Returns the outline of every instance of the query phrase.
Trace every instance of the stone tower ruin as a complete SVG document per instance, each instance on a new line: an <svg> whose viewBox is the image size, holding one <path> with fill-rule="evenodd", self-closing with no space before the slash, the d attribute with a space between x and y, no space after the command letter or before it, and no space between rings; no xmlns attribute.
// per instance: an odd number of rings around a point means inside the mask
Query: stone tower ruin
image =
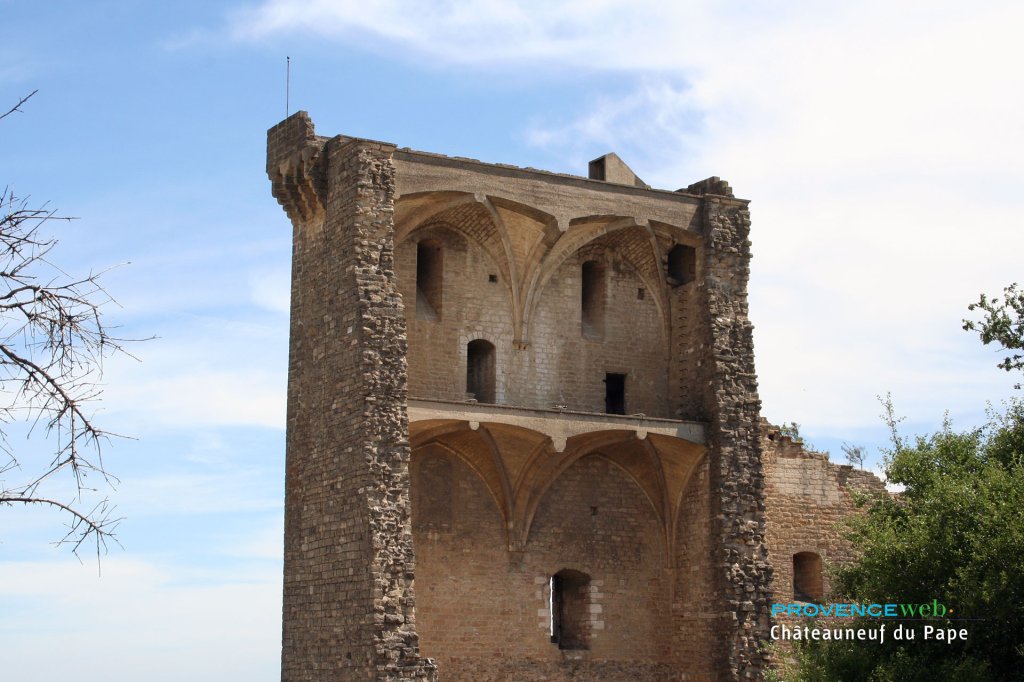
<svg viewBox="0 0 1024 682"><path fill-rule="evenodd" d="M268 168L274 192L294 226L287 435L283 680L698 680L759 678L764 667L773 577L766 527L764 440L747 307L749 203L715 177L673 192L648 188L614 153L593 161L587 178L452 158L344 136L318 137L306 112L298 112L268 131ZM780 518L804 507L802 487L789 484L799 465L781 465L780 495L793 497ZM783 531L784 552L815 554L814 535L791 546ZM818 462L827 485L844 486ZM788 451L786 462L811 460Z"/></svg>

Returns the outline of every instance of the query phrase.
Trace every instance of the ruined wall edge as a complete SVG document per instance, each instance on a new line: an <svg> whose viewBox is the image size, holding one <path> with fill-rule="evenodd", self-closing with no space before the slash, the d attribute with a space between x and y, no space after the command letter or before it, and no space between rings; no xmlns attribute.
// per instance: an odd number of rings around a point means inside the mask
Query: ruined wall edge
<svg viewBox="0 0 1024 682"><path fill-rule="evenodd" d="M299 112L268 131L268 171L275 195L291 219L294 227L285 517L286 529L282 679L286 682L328 679L436 680L434 664L420 658L415 624L414 573L408 479L409 446L406 407L406 332L403 305L395 282L393 260L393 216L394 170L391 145L340 137L329 140L316 137L306 112Z"/></svg>

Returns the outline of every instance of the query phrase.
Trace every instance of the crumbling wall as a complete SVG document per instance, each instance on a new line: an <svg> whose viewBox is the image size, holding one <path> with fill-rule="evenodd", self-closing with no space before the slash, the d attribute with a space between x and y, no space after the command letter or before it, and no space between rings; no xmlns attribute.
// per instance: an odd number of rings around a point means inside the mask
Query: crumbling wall
<svg viewBox="0 0 1024 682"><path fill-rule="evenodd" d="M815 553L822 558L822 580L826 599L831 587L827 568L829 564L843 563L851 557L850 543L844 536L846 518L862 511L856 501L886 494L884 485L872 472L830 462L826 454L806 450L802 443L782 434L778 428L761 420L761 442L765 454L767 538L769 556L774 568L773 589L777 603L796 600L794 593L794 556L801 552Z"/></svg>
<svg viewBox="0 0 1024 682"><path fill-rule="evenodd" d="M364 139L315 137L309 117L299 112L269 131L268 168L275 192L295 226L288 415L283 680L329 679L434 679L434 665L420 656L419 625L426 653L436 653L449 680L573 680L757 679L764 669L771 573L765 542L764 480L751 326L747 313L750 214L722 181L712 178L679 194L431 156ZM427 481L409 498L408 359L414 388L432 398L465 399L466 344L480 337L495 344L496 402L604 412L605 373L626 374L625 411L706 420L707 451L685 493L674 527L668 520L678 493L657 499L668 470L683 489L685 461L664 461L651 444L625 453L599 447L557 472L537 507L526 541L508 538L510 508L488 506L519 483L505 479L501 493L466 453L423 447L413 472ZM586 649L560 649L550 641L548 579L562 569L588 575ZM414 314L417 238L451 240L442 271L457 284L441 291L436 320ZM600 332L583 327L582 265L589 259L604 265ZM677 286L666 282L664 250L682 236L694 250L695 280ZM415 537L425 600L419 623L413 590ZM529 223L529 238L500 231L503 221ZM404 182L404 208L395 206L396 188ZM401 242L396 252L396 211L401 212ZM539 459L563 450L556 449L533 451ZM410 525L410 505L423 516Z"/></svg>
<svg viewBox="0 0 1024 682"><path fill-rule="evenodd" d="M705 237L702 245L703 285L708 334L704 361L709 378L704 402L709 415L711 513L713 532L711 569L717 585L717 646L713 653L717 673L727 679L759 678L768 663L762 647L770 629L771 573L765 542L764 477L758 427L760 408L754 364L752 328L747 309L750 251L750 218L746 203L727 196L705 196L703 222Z"/></svg>
<svg viewBox="0 0 1024 682"><path fill-rule="evenodd" d="M434 666L419 657L412 584L414 564L409 523L408 440L406 401L405 328L402 303L394 279L391 211L395 186L390 145L338 137L328 141L316 137L308 117L300 111L268 133L268 170L277 197L294 222L285 517L285 566L282 680L289 682L335 679L434 680Z"/></svg>

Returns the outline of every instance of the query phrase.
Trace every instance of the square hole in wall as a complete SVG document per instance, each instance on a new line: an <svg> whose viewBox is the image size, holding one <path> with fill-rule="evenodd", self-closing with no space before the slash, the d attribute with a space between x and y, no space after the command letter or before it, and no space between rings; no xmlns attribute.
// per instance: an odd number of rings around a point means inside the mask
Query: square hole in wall
<svg viewBox="0 0 1024 682"><path fill-rule="evenodd" d="M488 278L490 283L497 283L498 279L497 275L495 274L489 274Z"/></svg>

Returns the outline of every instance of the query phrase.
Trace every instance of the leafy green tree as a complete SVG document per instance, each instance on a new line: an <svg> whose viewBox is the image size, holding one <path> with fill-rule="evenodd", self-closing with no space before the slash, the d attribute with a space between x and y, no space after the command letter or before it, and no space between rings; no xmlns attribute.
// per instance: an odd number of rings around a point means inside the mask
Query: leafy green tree
<svg viewBox="0 0 1024 682"><path fill-rule="evenodd" d="M982 428L957 433L947 420L939 433L906 441L899 435L891 404L887 402L887 419L893 434L893 446L886 459L888 481L905 487L900 494L875 501L867 513L853 521L852 536L860 558L836 571L834 583L842 601L889 603L943 603L951 612L925 623L941 628L968 629L966 642L922 641L923 622L910 620L904 624L919 631L914 641L858 642L809 642L798 648L799 671L788 680L1019 680L1024 678L1024 402L1015 401L1003 413L991 413L989 423ZM878 620L856 624L863 627L878 627Z"/></svg>
<svg viewBox="0 0 1024 682"><path fill-rule="evenodd" d="M984 314L983 319L979 321L964 319L963 328L968 331L977 331L984 344L997 343L1003 351L1024 351L1024 291L1018 289L1018 285L1014 283L1004 289L1003 298L995 297L989 298L985 294L981 294L978 302L967 306L970 311L981 310ZM1012 353L1000 361L997 366L1007 371L1024 370L1024 353ZM1022 386L1018 382L1017 389Z"/></svg>

